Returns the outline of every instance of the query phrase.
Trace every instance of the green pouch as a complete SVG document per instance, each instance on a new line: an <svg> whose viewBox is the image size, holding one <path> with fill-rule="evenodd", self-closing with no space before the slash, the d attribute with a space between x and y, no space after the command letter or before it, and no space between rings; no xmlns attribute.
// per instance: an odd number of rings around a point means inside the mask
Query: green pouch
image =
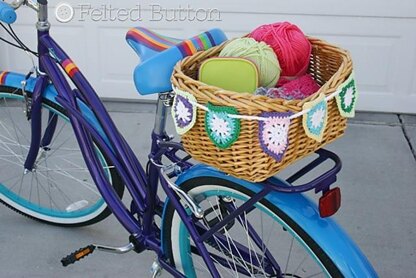
<svg viewBox="0 0 416 278"><path fill-rule="evenodd" d="M199 72L199 79L201 82L228 90L238 92L243 92L254 93L258 87L258 71L256 65L248 59L240 58L234 58L222 57L220 58L211 58L204 61L200 67Z"/></svg>

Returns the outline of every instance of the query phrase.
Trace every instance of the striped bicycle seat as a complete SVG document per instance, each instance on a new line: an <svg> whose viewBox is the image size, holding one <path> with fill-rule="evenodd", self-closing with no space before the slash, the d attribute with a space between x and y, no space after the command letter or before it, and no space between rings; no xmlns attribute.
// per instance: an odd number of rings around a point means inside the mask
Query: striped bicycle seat
<svg viewBox="0 0 416 278"><path fill-rule="evenodd" d="M199 51L206 50L223 42L227 39L223 31L219 29L215 29L205 32L186 40L177 39L161 35L148 29L141 27L137 27L129 30L126 36L127 42L135 51L139 55L141 62L134 70L134 81L139 94L146 95L171 91L171 84L170 79L174 66L178 61Z"/></svg>

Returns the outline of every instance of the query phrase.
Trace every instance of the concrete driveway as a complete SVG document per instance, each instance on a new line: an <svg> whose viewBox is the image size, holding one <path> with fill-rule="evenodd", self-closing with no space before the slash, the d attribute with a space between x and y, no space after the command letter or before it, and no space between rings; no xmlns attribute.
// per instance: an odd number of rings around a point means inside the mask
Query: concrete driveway
<svg viewBox="0 0 416 278"><path fill-rule="evenodd" d="M416 116L403 116L391 114L381 114L359 113L357 117L351 121L345 136L328 147L341 157L344 166L338 182L342 190L342 206L340 211L335 217L366 254L381 277L412 277L416 271L416 165L415 157L416 141ZM97 243L117 246L126 244L128 235L112 216L100 223L92 226L80 228L62 228L39 223L18 215L4 206L0 206L0 277L151 277L149 270L155 256L151 253L118 255L97 253L68 268L61 267L60 260L63 256L79 248L92 243ZM146 159L150 138L146 135L150 132L153 122L153 105L138 105L114 103L107 103L112 115L129 142L142 160ZM163 277L170 277L165 272Z"/></svg>

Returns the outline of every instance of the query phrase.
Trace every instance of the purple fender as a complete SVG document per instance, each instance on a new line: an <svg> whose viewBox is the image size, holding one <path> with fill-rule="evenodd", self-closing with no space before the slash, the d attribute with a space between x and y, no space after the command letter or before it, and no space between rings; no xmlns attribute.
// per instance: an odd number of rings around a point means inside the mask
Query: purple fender
<svg viewBox="0 0 416 278"><path fill-rule="evenodd" d="M345 277L379 277L368 260L358 247L335 221L331 218L321 218L316 204L302 194L294 193L289 193L273 192L266 196L266 199L277 206L281 210L289 216L304 230L309 234L334 262ZM179 185L191 179L199 177L213 177L225 179L243 186L254 192L259 192L264 186L260 183L253 183L236 178L225 174L211 167L202 164L198 164L181 174L176 182Z"/></svg>

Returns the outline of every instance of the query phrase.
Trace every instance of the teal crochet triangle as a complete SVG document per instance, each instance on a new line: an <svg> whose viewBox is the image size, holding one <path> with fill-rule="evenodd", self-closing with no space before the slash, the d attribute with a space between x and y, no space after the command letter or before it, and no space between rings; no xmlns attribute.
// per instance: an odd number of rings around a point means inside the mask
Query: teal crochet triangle
<svg viewBox="0 0 416 278"><path fill-rule="evenodd" d="M205 119L205 128L209 138L214 144L216 146L221 149L226 149L233 145L237 140L240 134L240 120L231 117L228 115L238 115L237 109L233 107L220 106L216 106L208 103L207 107L209 111L206 112Z"/></svg>

